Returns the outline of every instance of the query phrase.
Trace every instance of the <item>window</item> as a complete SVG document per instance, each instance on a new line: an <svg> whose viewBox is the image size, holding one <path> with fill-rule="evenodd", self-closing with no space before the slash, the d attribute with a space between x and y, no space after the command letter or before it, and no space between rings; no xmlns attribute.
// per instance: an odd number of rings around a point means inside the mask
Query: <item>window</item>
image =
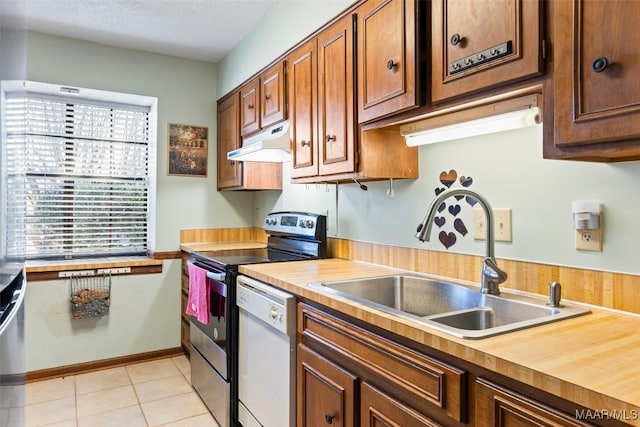
<svg viewBox="0 0 640 427"><path fill-rule="evenodd" d="M143 97L99 91L54 86L27 82L27 90L6 93L6 129L8 248L8 255L24 255L28 258L77 258L81 257L147 254L153 215L155 179L155 98ZM138 102L123 104L122 100ZM20 231L20 217L24 225Z"/></svg>

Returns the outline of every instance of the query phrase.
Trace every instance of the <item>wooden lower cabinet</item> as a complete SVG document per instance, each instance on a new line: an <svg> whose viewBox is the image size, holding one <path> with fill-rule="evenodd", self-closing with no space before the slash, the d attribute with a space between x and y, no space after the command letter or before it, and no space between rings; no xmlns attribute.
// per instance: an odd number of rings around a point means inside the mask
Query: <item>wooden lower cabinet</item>
<svg viewBox="0 0 640 427"><path fill-rule="evenodd" d="M188 316L185 312L187 306L189 285L188 264L189 255L183 252L182 258L181 277L181 345L186 354L190 354L190 320Z"/></svg>
<svg viewBox="0 0 640 427"><path fill-rule="evenodd" d="M552 426L583 427L592 425L578 420L573 416L561 412L532 399L483 379L479 378L476 383L476 425L490 427L517 427Z"/></svg>
<svg viewBox="0 0 640 427"><path fill-rule="evenodd" d="M361 393L361 401L360 410L362 427L382 427L386 426L391 427L399 426L406 427L436 427L440 425L388 395L372 385L364 381L360 387Z"/></svg>
<svg viewBox="0 0 640 427"><path fill-rule="evenodd" d="M298 347L297 362L298 367L297 388L298 386L297 421L297 427L312 427L326 425L345 427L355 427L355 413L357 377L348 372L301 344Z"/></svg>

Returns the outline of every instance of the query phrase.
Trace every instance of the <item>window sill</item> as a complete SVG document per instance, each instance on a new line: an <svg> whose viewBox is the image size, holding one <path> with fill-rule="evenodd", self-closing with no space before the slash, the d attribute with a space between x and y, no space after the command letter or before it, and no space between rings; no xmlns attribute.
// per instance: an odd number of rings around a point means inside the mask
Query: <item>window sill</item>
<svg viewBox="0 0 640 427"><path fill-rule="evenodd" d="M27 281L36 281L64 279L70 275L77 274L84 272L96 274L101 272L98 270L111 270L112 276L121 275L146 274L153 274L162 273L163 260L142 256L133 256L129 257L112 257L85 259L67 260L54 260L50 261L40 260L31 260L26 262Z"/></svg>

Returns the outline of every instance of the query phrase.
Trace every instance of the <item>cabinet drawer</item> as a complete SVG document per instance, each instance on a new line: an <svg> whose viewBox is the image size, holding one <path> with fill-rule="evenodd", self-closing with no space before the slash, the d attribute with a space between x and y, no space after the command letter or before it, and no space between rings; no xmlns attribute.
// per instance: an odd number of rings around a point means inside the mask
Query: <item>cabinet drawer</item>
<svg viewBox="0 0 640 427"><path fill-rule="evenodd" d="M480 377L476 383L476 426L498 426L502 427L519 426L553 426L582 427L593 425L576 420L575 416L570 416L553 408L492 383Z"/></svg>
<svg viewBox="0 0 640 427"><path fill-rule="evenodd" d="M407 396L412 397L412 405L422 412L429 413L435 409L460 422L466 422L466 395L467 373L464 371L422 354L333 316L301 303L298 309L298 331L305 338L329 347L333 353L354 362L371 373L377 378L393 385Z"/></svg>

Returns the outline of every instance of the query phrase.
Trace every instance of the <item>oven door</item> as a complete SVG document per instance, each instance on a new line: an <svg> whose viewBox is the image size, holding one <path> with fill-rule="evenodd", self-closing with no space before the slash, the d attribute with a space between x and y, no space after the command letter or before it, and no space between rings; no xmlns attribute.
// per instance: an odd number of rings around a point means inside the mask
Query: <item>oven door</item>
<svg viewBox="0 0 640 427"><path fill-rule="evenodd" d="M208 271L207 276L209 280L210 296L209 323L205 325L192 316L190 316L192 325L190 337L192 346L196 348L202 355L225 380L229 380L228 355L228 339L231 331L230 306L232 302L229 298L229 287L224 281L224 272L220 272Z"/></svg>

